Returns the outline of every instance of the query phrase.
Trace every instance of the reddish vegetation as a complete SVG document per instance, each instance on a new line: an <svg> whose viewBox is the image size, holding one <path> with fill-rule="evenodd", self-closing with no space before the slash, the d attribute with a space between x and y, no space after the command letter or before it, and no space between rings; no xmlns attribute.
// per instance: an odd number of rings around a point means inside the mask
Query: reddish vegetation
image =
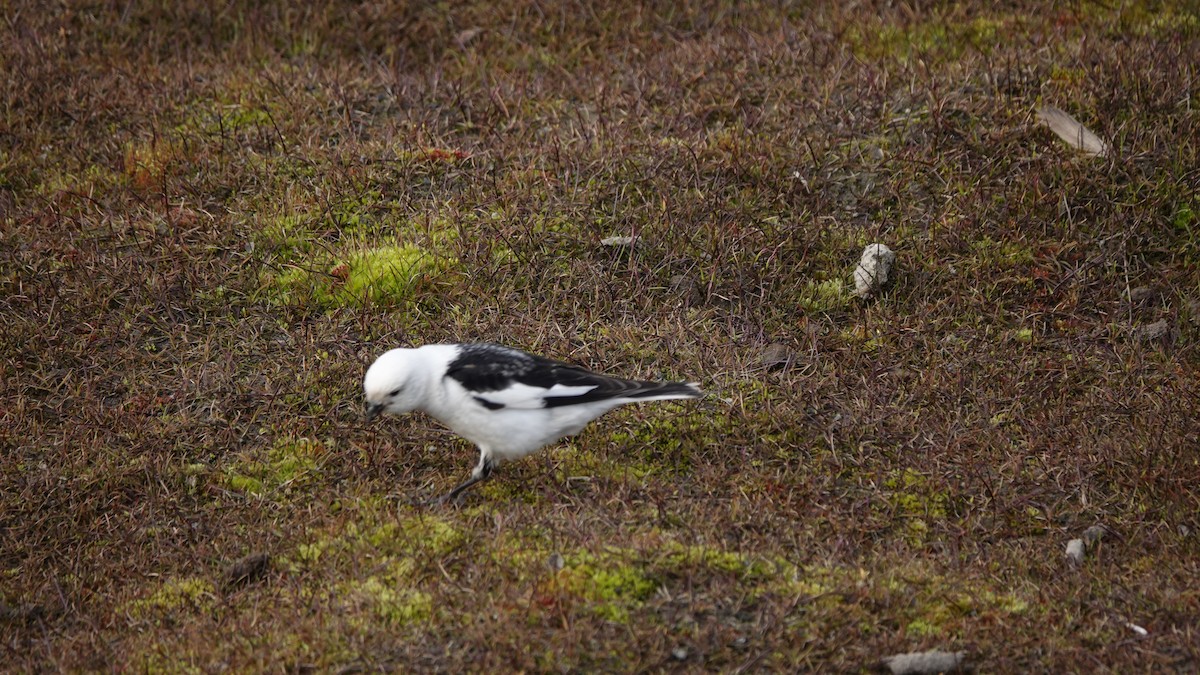
<svg viewBox="0 0 1200 675"><path fill-rule="evenodd" d="M454 670L862 670L900 651L961 651L982 671L1196 671L1200 628L1200 389L1200 108L1193 99L1200 61L1200 24L1184 3L1037 4L830 3L824 8L717 2L607 3L207 3L10 5L0 31L0 660L12 670ZM429 510L415 504L459 482L475 451L421 417L364 425L359 384L366 363L391 345L473 339L499 341L629 377L698 379L712 396L699 404L631 409L604 418L576 439L504 468L460 509ZM865 244L880 241L898 252L894 282L869 303L853 299L851 273ZM1069 112L1112 148L1102 157L1081 156L1036 122L1033 110L1044 103ZM1064 563L1065 544L1096 523L1106 528L1077 567ZM387 281L394 261L411 277L358 297L365 279Z"/></svg>

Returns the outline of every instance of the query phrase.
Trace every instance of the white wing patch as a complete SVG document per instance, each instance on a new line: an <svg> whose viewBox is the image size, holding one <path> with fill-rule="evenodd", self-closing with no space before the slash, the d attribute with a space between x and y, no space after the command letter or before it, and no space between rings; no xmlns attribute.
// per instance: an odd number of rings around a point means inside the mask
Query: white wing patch
<svg viewBox="0 0 1200 675"><path fill-rule="evenodd" d="M558 384L548 389L514 382L507 388L497 391L472 394L477 398L496 404L511 408L522 409L539 409L544 407L545 398L580 396L596 388L598 385L585 385L573 386Z"/></svg>

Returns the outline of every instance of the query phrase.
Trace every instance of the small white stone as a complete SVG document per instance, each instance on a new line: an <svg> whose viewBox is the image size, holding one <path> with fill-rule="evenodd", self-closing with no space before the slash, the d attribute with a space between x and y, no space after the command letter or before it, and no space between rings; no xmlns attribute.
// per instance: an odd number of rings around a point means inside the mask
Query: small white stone
<svg viewBox="0 0 1200 675"><path fill-rule="evenodd" d="M883 244L875 243L865 247L858 265L854 271L855 291L858 296L862 298L870 297L880 290L889 280L891 269L896 259L896 255L890 248Z"/></svg>
<svg viewBox="0 0 1200 675"><path fill-rule="evenodd" d="M1073 539L1068 542L1065 555L1069 562L1075 565L1079 565L1083 563L1085 556L1085 547L1083 539Z"/></svg>

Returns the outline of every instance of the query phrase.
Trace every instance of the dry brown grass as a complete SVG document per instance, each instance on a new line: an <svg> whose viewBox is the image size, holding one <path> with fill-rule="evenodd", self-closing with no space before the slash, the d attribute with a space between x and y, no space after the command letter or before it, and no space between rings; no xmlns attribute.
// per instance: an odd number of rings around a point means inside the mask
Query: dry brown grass
<svg viewBox="0 0 1200 675"><path fill-rule="evenodd" d="M715 2L632 4L467 3L402 11L383 3L213 5L193 1L43 8L11 2L0 35L0 662L14 670L862 670L892 652L962 648L983 671L1195 671L1200 617L1198 326L1200 319L1200 118L1195 101L1200 23L1184 4L852 4L848 9ZM391 345L470 339L505 342L629 376L699 378L714 396L699 405L648 407L610 415L576 439L505 469L461 509L426 511L411 502L457 483L473 463L473 450L419 416L369 427L360 422L360 376L372 357ZM870 304L849 299L850 271L867 241L883 241L899 252L898 282ZM1035 121L1039 104L1065 109L1112 145L1106 158L1078 156ZM1063 564L1063 545L1097 522L1110 530L1079 570ZM381 248L411 271L402 282L367 279L366 254ZM782 341L799 357L793 369L762 370L762 348ZM238 559L260 552L272 556L265 575L229 569ZM632 251L598 245L608 235L637 235Z"/></svg>

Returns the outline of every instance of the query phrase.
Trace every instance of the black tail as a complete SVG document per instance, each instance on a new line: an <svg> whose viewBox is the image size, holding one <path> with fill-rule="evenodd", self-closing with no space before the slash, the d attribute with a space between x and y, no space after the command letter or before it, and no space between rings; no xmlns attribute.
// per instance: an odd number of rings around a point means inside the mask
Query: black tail
<svg viewBox="0 0 1200 675"><path fill-rule="evenodd" d="M591 390L579 395L569 396L547 396L544 400L544 406L548 408L610 400L625 399L641 401L692 398L698 398L703 395L695 383L669 382L649 382L618 379L586 373L588 378L586 384L594 386Z"/></svg>
<svg viewBox="0 0 1200 675"><path fill-rule="evenodd" d="M698 398L704 395L696 383L672 382L641 382L639 388L623 395L626 397L641 400L664 400L684 398Z"/></svg>

